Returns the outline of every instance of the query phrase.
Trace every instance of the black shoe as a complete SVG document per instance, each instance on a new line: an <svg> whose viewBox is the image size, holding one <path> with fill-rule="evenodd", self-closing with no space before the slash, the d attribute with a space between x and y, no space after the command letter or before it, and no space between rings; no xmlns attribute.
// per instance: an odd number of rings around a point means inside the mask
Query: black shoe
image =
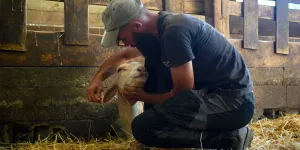
<svg viewBox="0 0 300 150"><path fill-rule="evenodd" d="M239 129L238 128L237 139L231 147L230 149L235 150L246 150L248 146L249 148L251 145L251 143L253 139L254 134L252 130L247 126Z"/></svg>

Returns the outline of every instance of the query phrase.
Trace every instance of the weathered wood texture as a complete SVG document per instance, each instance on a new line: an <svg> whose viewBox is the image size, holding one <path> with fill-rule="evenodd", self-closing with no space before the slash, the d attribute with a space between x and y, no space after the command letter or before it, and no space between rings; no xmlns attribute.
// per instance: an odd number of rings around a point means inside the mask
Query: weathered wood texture
<svg viewBox="0 0 300 150"><path fill-rule="evenodd" d="M274 20L265 19L261 19L261 17L258 22L258 32L259 36L275 36L276 34L276 24ZM233 34L238 34L243 35L244 25L244 21L243 17L234 16L230 16L230 33ZM298 38L296 37L300 38L300 23L294 22L290 22L289 25L289 36L291 37Z"/></svg>
<svg viewBox="0 0 300 150"><path fill-rule="evenodd" d="M65 20L64 24L65 34L65 44L72 45L88 45L89 41L89 34L88 9L88 1L84 0L75 0L77 1L71 0L65 0L64 3L64 10Z"/></svg>
<svg viewBox="0 0 300 150"><path fill-rule="evenodd" d="M258 14L259 18L270 19L275 20L275 12L274 14L275 8L273 6L259 5L258 8ZM240 2L229 1L229 13L230 15L239 16L243 16L242 13L242 8L243 10L242 3ZM300 22L300 10L293 9L289 9L289 15L288 17L290 22Z"/></svg>
<svg viewBox="0 0 300 150"><path fill-rule="evenodd" d="M64 38L61 33L43 33L28 32L27 36L26 45L28 47L28 51L23 53L17 53L2 51L0 51L0 65L3 66L93 66L98 67L102 63L110 56L115 52L121 49L123 47L119 47L115 49L106 49L100 46L101 36L97 35L90 35L90 44L87 46L70 46L62 44ZM255 51L250 51L246 49L242 48L242 40L238 40L230 39L230 40L238 49L242 54L245 59L248 66L251 67L289 67L296 66L300 65L300 54L299 50L300 48L300 44L296 43L289 43L290 51L290 55L277 55L274 51L274 42L265 42L259 41L259 49Z"/></svg>
<svg viewBox="0 0 300 150"><path fill-rule="evenodd" d="M276 37L274 36L259 36L258 39L262 41L276 41ZM237 34L231 34L230 37L232 39L243 39L243 35ZM289 42L300 42L300 38L297 38L289 37Z"/></svg>
<svg viewBox="0 0 300 150"><path fill-rule="evenodd" d="M213 26L213 18L214 14L213 5L213 1L211 0L207 0L203 2L205 3L204 6L204 12L205 10L204 14L206 18L206 22Z"/></svg>
<svg viewBox="0 0 300 150"><path fill-rule="evenodd" d="M106 6L107 4L110 0L89 0L89 4L96 5L101 5ZM66 0L61 0L62 2Z"/></svg>
<svg viewBox="0 0 300 150"><path fill-rule="evenodd" d="M259 49L258 49L254 51L242 48L242 40L238 39L230 39L231 43L233 43L238 49L242 55L248 67L295 67L300 65L300 61L299 56L300 58L300 53L299 48L300 50L300 45L299 43L291 42L289 43L289 47L290 51L289 55L279 55L275 53L274 52L275 45L273 41L259 41Z"/></svg>
<svg viewBox="0 0 300 150"><path fill-rule="evenodd" d="M26 51L25 47L26 29L26 0L0 0L0 50L24 51Z"/></svg>
<svg viewBox="0 0 300 150"><path fill-rule="evenodd" d="M163 10L163 1L165 0L141 0L146 7L151 10ZM94 5L98 5L107 6L107 5L110 0L90 0L89 3L90 4Z"/></svg>
<svg viewBox="0 0 300 150"><path fill-rule="evenodd" d="M205 13L204 6L205 8L204 0L165 0L165 8L164 10L171 12L177 13L181 13L192 14L204 15Z"/></svg>
<svg viewBox="0 0 300 150"><path fill-rule="evenodd" d="M142 0L143 3L148 9L153 10L159 10L157 11L162 10L164 9L163 6L163 1L165 0Z"/></svg>
<svg viewBox="0 0 300 150"><path fill-rule="evenodd" d="M288 54L289 52L288 42L289 34L289 23L288 16L289 16L288 12L289 10L288 5L288 1L282 0L276 0L276 50L275 48L276 53L283 54Z"/></svg>
<svg viewBox="0 0 300 150"><path fill-rule="evenodd" d="M0 66L94 66L98 67L102 63L110 56L114 53L123 47L117 47L113 49L105 49L100 45L101 37L100 35L94 35L96 34L89 35L90 37L89 46L69 46L64 44L64 36L62 33L44 32L35 32L29 31L27 35L26 46L28 51L23 53L1 52L0 50ZM141 61L144 59L138 58L135 60Z"/></svg>
<svg viewBox="0 0 300 150"><path fill-rule="evenodd" d="M165 0L142 0L142 1L147 8L151 10L163 10L163 1ZM110 0L89 0L89 4L92 5L108 6L106 5L108 4ZM63 2L67 0L43 0L46 1L52 1Z"/></svg>
<svg viewBox="0 0 300 150"><path fill-rule="evenodd" d="M214 0L213 2L214 14L213 18L214 22L214 27L219 31L226 37L230 37L229 30L229 17L228 8L229 0Z"/></svg>
<svg viewBox="0 0 300 150"><path fill-rule="evenodd" d="M49 25L64 25L64 4L63 2L40 0L30 0L32 1L28 1L28 18L27 20L28 24ZM94 5L89 5L89 26L92 27L102 27L104 26L102 20L102 15L101 15L104 10L106 6ZM156 13L159 11L151 10L149 10Z"/></svg>
<svg viewBox="0 0 300 150"><path fill-rule="evenodd" d="M258 47L258 0L244 0L244 28L243 47L249 49L257 49Z"/></svg>
<svg viewBox="0 0 300 150"><path fill-rule="evenodd" d="M165 10L170 12L181 13L183 12L183 8L184 4L183 5L183 0L165 0Z"/></svg>

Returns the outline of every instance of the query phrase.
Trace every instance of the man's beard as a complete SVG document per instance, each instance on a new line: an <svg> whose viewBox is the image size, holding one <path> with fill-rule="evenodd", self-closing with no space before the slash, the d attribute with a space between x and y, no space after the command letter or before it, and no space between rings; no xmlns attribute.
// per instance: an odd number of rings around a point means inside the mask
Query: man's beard
<svg viewBox="0 0 300 150"><path fill-rule="evenodd" d="M145 58L154 59L160 59L161 52L161 48L159 40L154 36L150 34L142 33L133 33L133 37L136 42L136 46L140 51Z"/></svg>

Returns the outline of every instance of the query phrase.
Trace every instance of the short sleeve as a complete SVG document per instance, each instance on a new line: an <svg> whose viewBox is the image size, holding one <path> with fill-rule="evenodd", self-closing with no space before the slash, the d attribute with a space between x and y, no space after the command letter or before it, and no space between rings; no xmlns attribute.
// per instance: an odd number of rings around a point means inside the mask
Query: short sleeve
<svg viewBox="0 0 300 150"><path fill-rule="evenodd" d="M162 42L163 51L169 62L171 67L176 67L194 59L195 57L193 54L191 43L192 37L191 33L186 27L178 26L174 26L167 29L164 34Z"/></svg>

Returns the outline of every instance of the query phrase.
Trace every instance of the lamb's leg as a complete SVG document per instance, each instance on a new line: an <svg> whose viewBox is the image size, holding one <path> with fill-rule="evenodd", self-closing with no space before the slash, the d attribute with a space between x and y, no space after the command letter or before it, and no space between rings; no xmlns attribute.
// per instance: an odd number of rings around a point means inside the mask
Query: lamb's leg
<svg viewBox="0 0 300 150"><path fill-rule="evenodd" d="M131 123L133 118L132 117L133 111L132 107L127 101L127 100L122 97L119 96L118 103L118 107L120 119L122 126L122 128L127 138L131 138L133 137L131 127Z"/></svg>

